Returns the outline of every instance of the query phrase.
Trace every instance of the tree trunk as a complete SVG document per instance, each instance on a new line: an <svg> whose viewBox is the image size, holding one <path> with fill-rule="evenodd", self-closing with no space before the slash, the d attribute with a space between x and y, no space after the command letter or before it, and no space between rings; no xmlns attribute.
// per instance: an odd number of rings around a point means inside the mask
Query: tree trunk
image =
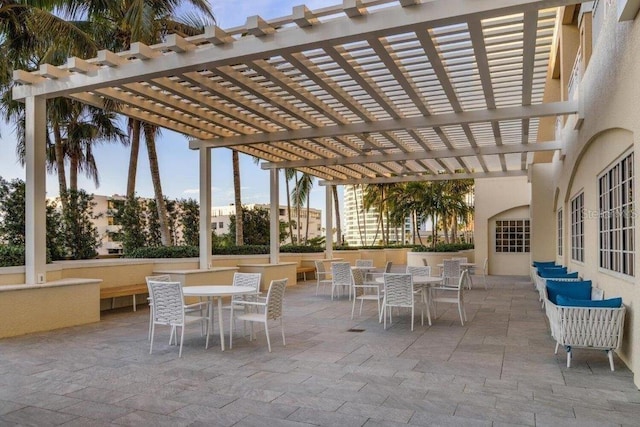
<svg viewBox="0 0 640 427"><path fill-rule="evenodd" d="M129 161L128 175L126 193L127 198L132 198L135 194L136 180L140 141L141 129L141 122L138 120L131 120L131 126L132 130L131 137L131 149Z"/></svg>
<svg viewBox="0 0 640 427"><path fill-rule="evenodd" d="M413 243L415 246L416 242L415 239L417 233L418 240L421 246L423 244L420 233L419 232L418 217L417 212L414 211L413 216Z"/></svg>
<svg viewBox="0 0 640 427"><path fill-rule="evenodd" d="M437 236L437 215L432 215L432 247L434 247L436 246Z"/></svg>
<svg viewBox="0 0 640 427"><path fill-rule="evenodd" d="M310 198L311 197L307 196L306 208L306 212L307 218L306 217L305 236L305 244L309 243L308 242L309 231L310 213Z"/></svg>
<svg viewBox="0 0 640 427"><path fill-rule="evenodd" d="M458 239L457 237L458 235L458 222L456 217L454 217L452 222L451 235L452 235L451 239L452 243L457 243Z"/></svg>
<svg viewBox="0 0 640 427"><path fill-rule="evenodd" d="M69 189L77 192L78 186L78 170L79 160L77 154L73 154L70 158L70 180Z"/></svg>
<svg viewBox="0 0 640 427"><path fill-rule="evenodd" d="M336 244L341 246L342 242L341 222L340 213L340 209L338 197L337 186L333 185L332 188L334 204L335 215L336 239Z"/></svg>
<svg viewBox="0 0 640 427"><path fill-rule="evenodd" d="M294 237L293 232L291 214L291 203L290 190L289 179L288 179L286 171L285 172L285 182L287 198L287 215L288 219L289 237L291 244L293 244Z"/></svg>
<svg viewBox="0 0 640 427"><path fill-rule="evenodd" d="M239 156L237 151L232 150L232 158L234 190L235 218L236 216L236 245L242 246L244 242L243 237L243 217L241 195L240 169L239 162Z"/></svg>
<svg viewBox="0 0 640 427"><path fill-rule="evenodd" d="M62 195L66 193L67 189L64 160L64 154L63 145L59 123L54 120L52 128L55 141L54 149L59 188L59 194L60 194L63 207L66 203Z"/></svg>
<svg viewBox="0 0 640 427"><path fill-rule="evenodd" d="M155 144L154 132L145 132L145 138L150 168L151 175L158 214L161 237L161 241L164 246L169 246L171 245L167 214L167 210L162 190L157 156Z"/></svg>

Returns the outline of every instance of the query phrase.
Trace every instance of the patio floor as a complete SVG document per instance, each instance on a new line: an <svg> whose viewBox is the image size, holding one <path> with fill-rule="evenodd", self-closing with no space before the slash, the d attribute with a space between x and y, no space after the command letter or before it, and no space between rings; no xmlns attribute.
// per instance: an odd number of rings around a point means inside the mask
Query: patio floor
<svg viewBox="0 0 640 427"><path fill-rule="evenodd" d="M489 292L478 286L466 293L468 324L461 328L455 306L442 305L432 327L420 326L418 315L414 333L409 330L409 316L394 317L394 325L385 332L378 322L374 303L365 304L363 315L350 321L351 304L345 299L333 302L326 296L315 296L315 281L286 289L285 324L287 346L283 348L278 327L272 330L272 353L268 353L263 333L252 343L238 336L232 349L221 353L217 334L207 351L195 325L187 330L182 359L178 359L178 348L167 344L168 331L158 330L153 354L149 356L147 336L148 310L104 312L101 323L0 340L0 425L60 425L281 426L397 426L404 425L501 426L505 425L552 426L582 426L637 425L640 414L640 394L632 382L632 374L616 356L616 371L611 373L605 353L576 349L571 369L566 369L564 350L557 355L533 286L524 277L491 277ZM348 332L351 327L363 332Z"/></svg>

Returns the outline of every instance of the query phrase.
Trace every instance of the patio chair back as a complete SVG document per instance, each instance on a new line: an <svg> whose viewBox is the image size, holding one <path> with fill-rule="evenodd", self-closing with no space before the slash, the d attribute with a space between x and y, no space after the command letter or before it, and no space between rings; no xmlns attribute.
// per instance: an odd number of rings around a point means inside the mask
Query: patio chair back
<svg viewBox="0 0 640 427"><path fill-rule="evenodd" d="M250 287L254 288L257 294L260 290L261 273L247 273L235 272L233 279L232 286L243 286ZM233 297L233 301L240 300L244 300L244 295L237 295Z"/></svg>
<svg viewBox="0 0 640 427"><path fill-rule="evenodd" d="M403 274L385 273L383 277L385 288L385 292L383 312L383 317L384 329L386 329L387 314L392 322L392 307L411 308L411 331L413 331L414 321L414 296L412 278L411 274Z"/></svg>
<svg viewBox="0 0 640 427"><path fill-rule="evenodd" d="M283 307L284 295L288 279L272 280L269 288L267 297L266 318L270 320L275 320L280 318L283 313Z"/></svg>
<svg viewBox="0 0 640 427"><path fill-rule="evenodd" d="M461 260L443 260L443 281L445 285L450 286L455 286L459 280L461 276Z"/></svg>
<svg viewBox="0 0 640 427"><path fill-rule="evenodd" d="M341 288L346 288L350 296L352 282L351 265L347 262L332 262L332 294L331 296L333 300L334 291L337 288L339 292Z"/></svg>
<svg viewBox="0 0 640 427"><path fill-rule="evenodd" d="M373 267L373 260L371 259L359 259L355 261L355 266L358 267Z"/></svg>
<svg viewBox="0 0 640 427"><path fill-rule="evenodd" d="M406 272L407 274L411 274L412 277L426 277L431 276L431 267L427 266L407 266L406 268Z"/></svg>
<svg viewBox="0 0 640 427"><path fill-rule="evenodd" d="M391 273L391 271L393 263L390 261L388 261L385 266L384 273Z"/></svg>

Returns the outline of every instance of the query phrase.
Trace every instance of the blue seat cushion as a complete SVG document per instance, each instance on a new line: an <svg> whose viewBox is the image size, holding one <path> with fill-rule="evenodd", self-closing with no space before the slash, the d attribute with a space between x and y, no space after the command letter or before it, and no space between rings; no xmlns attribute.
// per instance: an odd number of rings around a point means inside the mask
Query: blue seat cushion
<svg viewBox="0 0 640 427"><path fill-rule="evenodd" d="M591 294L592 282L589 280L585 281L567 282L562 282L550 280L547 280L546 286L547 288L547 294L548 298L552 303L557 304L557 296L560 295L573 299L582 300L591 300Z"/></svg>
<svg viewBox="0 0 640 427"><path fill-rule="evenodd" d="M539 276L543 278L549 279L558 278L578 278L578 272L567 273L565 270L565 272L548 270L544 270L542 271L538 271Z"/></svg>
<svg viewBox="0 0 640 427"><path fill-rule="evenodd" d="M533 261L533 264L531 264L535 267L543 267L547 266L551 267L552 266L556 266L555 261Z"/></svg>
<svg viewBox="0 0 640 427"><path fill-rule="evenodd" d="M619 297L602 300L588 300L574 299L567 297L563 295L557 295L557 305L561 306L578 307L603 308L620 308L622 305L622 298Z"/></svg>

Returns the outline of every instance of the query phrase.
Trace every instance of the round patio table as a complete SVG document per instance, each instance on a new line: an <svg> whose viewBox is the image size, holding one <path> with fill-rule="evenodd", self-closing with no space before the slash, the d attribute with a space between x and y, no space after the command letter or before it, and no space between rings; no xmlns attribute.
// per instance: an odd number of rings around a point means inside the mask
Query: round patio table
<svg viewBox="0 0 640 427"><path fill-rule="evenodd" d="M255 294L257 293L255 288L247 286L237 286L223 285L219 286L213 285L206 285L202 286L189 286L183 287L183 296L205 297L209 300L217 299L221 350L224 351L224 332L222 310L222 298L229 296ZM211 304L208 315L209 319L209 330L211 330L213 322L213 307Z"/></svg>

